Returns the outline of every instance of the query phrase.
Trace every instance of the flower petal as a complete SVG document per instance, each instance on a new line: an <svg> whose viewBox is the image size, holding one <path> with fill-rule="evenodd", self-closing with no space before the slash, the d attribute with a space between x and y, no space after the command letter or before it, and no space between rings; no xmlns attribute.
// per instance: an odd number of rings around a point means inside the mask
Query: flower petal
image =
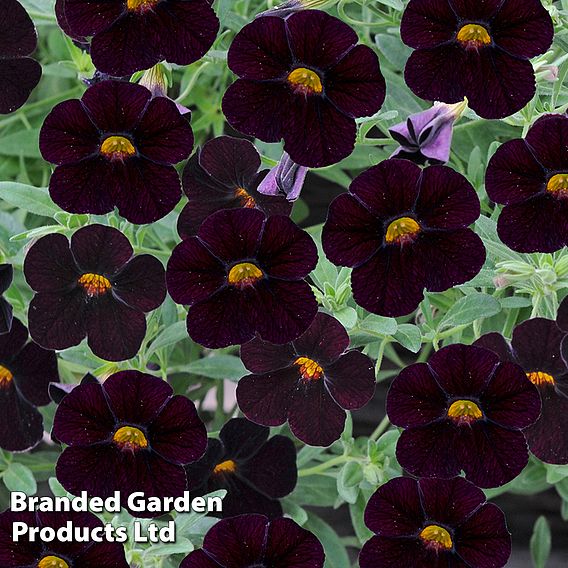
<svg viewBox="0 0 568 568"><path fill-rule="evenodd" d="M489 162L486 174L486 188L488 195L493 201L507 205L521 202L543 191L546 187L546 174L544 168L537 160L524 140L518 139L509 141L500 146Z"/></svg>
<svg viewBox="0 0 568 568"><path fill-rule="evenodd" d="M300 378L297 369L293 367L289 367L261 375L247 375L238 382L236 394L238 403L241 410L249 420L267 426L279 426L286 421L292 394Z"/></svg>
<svg viewBox="0 0 568 568"><path fill-rule="evenodd" d="M100 133L90 119L81 101L72 98L55 106L46 118L40 131L39 142L40 151L45 160L57 164L74 163L94 154L99 150L100 138Z"/></svg>
<svg viewBox="0 0 568 568"><path fill-rule="evenodd" d="M446 415L447 407L447 397L438 384L427 364L423 363L418 363L406 367L393 381L388 392L386 403L386 410L391 422L397 426L405 428L423 426L442 418Z"/></svg>
<svg viewBox="0 0 568 568"><path fill-rule="evenodd" d="M372 398L375 391L375 382L374 365L370 358L357 350L353 350L344 354L333 364L325 368L325 384L333 399L343 408L349 410L363 408Z"/></svg>
<svg viewBox="0 0 568 568"><path fill-rule="evenodd" d="M285 78L289 72L293 63L287 36L284 18L267 16L253 20L250 24L246 25L235 37L228 53L228 66L235 74L244 79L263 81L271 79Z"/></svg>
<svg viewBox="0 0 568 568"><path fill-rule="evenodd" d="M0 93L0 114L7 114L12 112L23 106L29 97L32 91L40 81L42 70L41 65L33 59L26 57L15 59L0 59L0 83L2 86Z"/></svg>
<svg viewBox="0 0 568 568"><path fill-rule="evenodd" d="M335 264L341 266L356 266L365 262L382 246L383 232L381 225L377 218L366 209L356 198L349 194L342 194L333 201L328 210L327 219L322 230L322 245L327 258Z"/></svg>
<svg viewBox="0 0 568 568"><path fill-rule="evenodd" d="M425 516L422 505L417 481L407 477L398 477L380 486L370 499L365 511L364 520L367 527L376 534L389 537L400 537L413 535L417 533L425 520Z"/></svg>
<svg viewBox="0 0 568 568"><path fill-rule="evenodd" d="M69 25L73 32L81 36L90 36L102 31L115 21L119 16L125 12L125 6L115 2L108 2L108 0L65 0L64 10L65 16Z"/></svg>
<svg viewBox="0 0 568 568"><path fill-rule="evenodd" d="M322 381L299 383L293 394L288 411L288 420L291 431L298 439L309 445L327 447L340 438L345 425L346 413L333 399L328 393Z"/></svg>
<svg viewBox="0 0 568 568"><path fill-rule="evenodd" d="M265 373L291 366L297 357L297 355L291 343L278 345L256 338L241 346L240 355L243 362L246 368L253 373Z"/></svg>
<svg viewBox="0 0 568 568"><path fill-rule="evenodd" d="M454 39L458 24L457 15L447 0L432 0L427 2L414 0L410 2L404 12L401 24L401 38L406 45L415 49L433 48Z"/></svg>

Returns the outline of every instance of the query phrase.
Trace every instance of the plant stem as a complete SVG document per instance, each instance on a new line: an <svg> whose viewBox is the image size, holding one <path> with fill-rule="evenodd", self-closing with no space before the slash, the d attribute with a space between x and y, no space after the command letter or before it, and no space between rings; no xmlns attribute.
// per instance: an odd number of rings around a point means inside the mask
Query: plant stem
<svg viewBox="0 0 568 568"><path fill-rule="evenodd" d="M390 425L390 421L388 417L389 416L385 416L371 435L370 439L374 441L378 440L383 433L388 429Z"/></svg>

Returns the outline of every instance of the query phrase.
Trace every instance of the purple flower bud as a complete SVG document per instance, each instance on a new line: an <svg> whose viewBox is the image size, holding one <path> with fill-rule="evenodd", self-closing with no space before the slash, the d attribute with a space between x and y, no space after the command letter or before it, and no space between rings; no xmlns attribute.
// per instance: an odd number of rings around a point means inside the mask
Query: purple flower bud
<svg viewBox="0 0 568 568"><path fill-rule="evenodd" d="M163 68L159 63L151 68L145 71L140 80L139 84L147 88L151 92L153 97L168 97L167 90L168 92L168 80ZM181 115L189 113L190 109L173 101Z"/></svg>
<svg viewBox="0 0 568 568"><path fill-rule="evenodd" d="M454 104L436 103L429 109L409 116L407 120L390 128L389 131L392 136L401 146L390 157L406 158L419 164L424 164L428 161L432 164L443 164L449 161L453 129L454 123L463 113L467 106L468 102L465 98L463 102Z"/></svg>
<svg viewBox="0 0 568 568"><path fill-rule="evenodd" d="M276 196L285 196L288 201L292 202L298 199L304 183L308 168L295 163L285 151L278 164L273 168L270 171L258 187L257 191L265 195Z"/></svg>

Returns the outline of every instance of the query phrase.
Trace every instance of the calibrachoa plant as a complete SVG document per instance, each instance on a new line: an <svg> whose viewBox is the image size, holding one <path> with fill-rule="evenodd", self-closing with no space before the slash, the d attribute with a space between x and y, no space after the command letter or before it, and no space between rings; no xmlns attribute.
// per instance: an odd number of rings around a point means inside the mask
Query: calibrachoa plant
<svg viewBox="0 0 568 568"><path fill-rule="evenodd" d="M0 567L27 568L485 568L561 566L568 553L564 536L568 516L568 0L10 0L0 4L0 512ZM36 496L108 498L119 490L122 511L91 514L10 511L10 491ZM70 523L85 528L126 527L127 542L49 540L46 535ZM175 528L174 542L135 542L135 528ZM175 501L221 499L222 510L180 512ZM168 503L141 511L127 499L136 491ZM40 536L13 539L13 523L26 523Z"/></svg>

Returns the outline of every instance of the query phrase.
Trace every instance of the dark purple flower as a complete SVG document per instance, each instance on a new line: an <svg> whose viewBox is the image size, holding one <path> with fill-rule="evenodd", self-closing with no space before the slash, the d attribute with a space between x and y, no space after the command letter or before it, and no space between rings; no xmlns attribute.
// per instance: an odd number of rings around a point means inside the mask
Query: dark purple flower
<svg viewBox="0 0 568 568"><path fill-rule="evenodd" d="M258 209L241 208L221 210L209 216L202 224L197 235L186 239L175 248L168 263L166 276L169 293L175 302L189 306L187 321L188 333L193 340L209 348L217 348L248 342L256 333L265 340L280 344L295 339L305 331L313 320L317 311L316 299L305 278L317 264L317 249L311 237L292 222L287 216L273 216L268 218Z"/></svg>
<svg viewBox="0 0 568 568"><path fill-rule="evenodd" d="M352 286L355 301L370 312L386 316L401 316L412 312L423 298L424 288L433 292L441 292L468 281L478 273L485 260L485 249L480 238L467 227L478 218L480 211L479 199L470 183L461 175L446 166L432 166L422 170L417 165L405 160L391 159L369 169L353 181L347 194L341 195L332 202L322 234L323 248L328 259L336 265L353 267Z"/></svg>
<svg viewBox="0 0 568 568"><path fill-rule="evenodd" d="M51 178L49 190L52 200L63 209L72 213L107 214L116 206L120 214L132 223L149 223L162 218L174 208L181 196L179 176L173 165L187 158L193 148L193 134L187 119L181 116L174 102L164 97L152 98L150 91L140 85L119 81L104 81L89 88L80 100L76 99L65 101L56 106L47 117L40 132L40 149L44 158L57 166Z"/></svg>
<svg viewBox="0 0 568 568"><path fill-rule="evenodd" d="M80 384L86 384L93 383L100 384L97 378L89 373L85 374L80 383L59 383L53 382L49 384L49 394L50 398L55 404L59 404L63 399L66 396Z"/></svg>
<svg viewBox="0 0 568 568"><path fill-rule="evenodd" d="M228 493L223 501L222 517L230 517L247 513L259 513L271 518L282 517L282 509L279 500L293 491L297 481L296 452L293 441L284 436L276 435L269 439L269 428L257 425L243 418L235 418L228 421L220 431L219 440L210 438L205 455L199 461L186 467L189 488L196 495L203 495L219 489L226 489Z"/></svg>
<svg viewBox="0 0 568 568"><path fill-rule="evenodd" d="M536 457L545 462L555 464L568 464L568 370L561 356L561 344L565 335L554 321L541 318L533 318L522 323L514 329L510 345L499 333L492 333L482 336L475 344L492 350L504 361L512 361L521 366L538 391L542 401L542 411L540 417L536 422L525 429L524 433L531 451Z"/></svg>
<svg viewBox="0 0 568 568"><path fill-rule="evenodd" d="M117 361L132 358L137 354L146 332L145 314L159 307L165 299L166 291L163 265L152 255L133 255L133 250L127 238L117 229L100 225L90 225L77 230L70 241L63 234L53 234L43 237L31 247L25 258L24 271L27 282L36 293L30 305L28 316L31 337L44 347L59 350L78 345L86 336L90 347L97 356L110 361Z"/></svg>
<svg viewBox="0 0 568 568"><path fill-rule="evenodd" d="M506 142L497 151L489 162L486 175L486 190L492 200L505 206L500 215L497 228L499 236L506 245L519 252L539 252L548 253L556 251L568 244L568 117L561 115L545 115L532 126L525 139L517 139Z"/></svg>
<svg viewBox="0 0 568 568"><path fill-rule="evenodd" d="M261 162L260 155L252 143L247 140L222 136L207 142L188 162L183 173L183 189L189 201L182 211L178 221L178 232L182 238L187 238L196 234L205 218L220 209L243 208L259 209L268 215L290 215L291 206L283 196L275 197L262 195L257 190L257 186L266 172L258 173Z"/></svg>
<svg viewBox="0 0 568 568"><path fill-rule="evenodd" d="M95 68L116 77L129 75L139 70L147 69L163 60L180 65L188 65L203 57L215 41L219 27L219 21L212 8L210 0L61 0L59 5L58 21L63 30L74 39L83 39L92 36L90 51Z"/></svg>
<svg viewBox="0 0 568 568"><path fill-rule="evenodd" d="M295 163L285 151L278 164L272 169L260 184L258 188L258 192L265 195L276 196L285 196L288 202L293 202L299 198L308 170L308 168Z"/></svg>
<svg viewBox="0 0 568 568"><path fill-rule="evenodd" d="M2 0L0 7L0 114L8 114L21 107L28 99L32 91L39 82L42 72L41 65L28 56L37 48L37 34L33 23L26 11L17 0Z"/></svg>
<svg viewBox="0 0 568 568"><path fill-rule="evenodd" d="M546 52L552 43L554 31L552 20L540 0L485 0L473 2L466 0L411 0L404 13L401 24L401 36L404 43L415 50L406 64L405 75L406 83L417 96L427 100L457 103L466 96L472 109L483 118L503 118L520 110L533 98L536 89L534 69L529 59Z"/></svg>
<svg viewBox="0 0 568 568"><path fill-rule="evenodd" d="M259 17L243 28L235 38L228 52L228 66L239 78L228 90L223 99L223 110L229 123L237 130L267 142L276 142L284 138L284 149L295 163L310 167L322 167L338 162L353 152L356 136L355 118L376 114L385 99L385 83L380 70L377 54L367 46L359 45L356 32L339 19L317 10L304 10L285 17L267 16Z"/></svg>
<svg viewBox="0 0 568 568"><path fill-rule="evenodd" d="M431 357L428 363L418 363L405 368L393 382L387 395L387 413L392 423L404 429L397 445L396 455L401 466L415 476L450 478L464 471L467 478L480 487L496 487L509 482L521 472L528 462L527 442L521 430L534 424L540 413L540 403L537 390L520 367L510 362L499 362L499 358L492 352L478 347L456 344L442 348Z"/></svg>
<svg viewBox="0 0 568 568"><path fill-rule="evenodd" d="M11 264L0 264L0 335L9 332L11 328L13 317L13 310L11 305L3 298L3 294L7 291L11 284L13 279L13 269Z"/></svg>
<svg viewBox="0 0 568 568"><path fill-rule="evenodd" d="M278 426L288 421L294 436L310 445L328 446L339 438L344 428L346 415L345 410L359 409L369 402L375 391L374 365L367 356L356 350L348 350L349 338L343 326L335 318L319 312L313 322L304 334L292 342L284 345L273 345L257 338L241 347L241 357L245 365L253 374L244 377L238 382L237 393L238 404L245 416L254 422L268 426Z"/></svg>
<svg viewBox="0 0 568 568"><path fill-rule="evenodd" d="M416 114L410 115L406 121L392 127L388 130L393 137L401 146L390 156L408 159L423 166L427 161L431 164L444 164L449 162L454 123L459 118L467 106L467 99L459 103L449 105L442 103L436 103L431 108Z"/></svg>
<svg viewBox="0 0 568 568"><path fill-rule="evenodd" d="M14 319L10 332L0 335L0 447L8 451L25 451L31 449L41 441L44 432L42 416L36 407L48 405L50 401L48 390L50 382L59 380L56 356L54 352L45 350L32 341L28 342L28 331L18 319Z"/></svg>
<svg viewBox="0 0 568 568"><path fill-rule="evenodd" d="M325 557L322 545L312 533L302 528L291 519L281 518L271 521L265 516L252 514L234 517L222 520L211 528L205 537L202 549L191 552L181 563L180 568L248 568L257 567L300 568L323 568Z"/></svg>
<svg viewBox="0 0 568 568"><path fill-rule="evenodd" d="M81 513L73 512L58 513L54 512L27 512L17 513L6 511L0 514L0 565L5 568L129 568L122 544L104 541L104 523L90 512ZM99 542L92 540L67 542L56 539L50 542L44 542L36 537L32 542L27 535L20 536L18 542L13 541L13 525L17 522L25 523L30 529L50 527L56 531L67 526L70 521L74 527L98 531Z"/></svg>
<svg viewBox="0 0 568 568"><path fill-rule="evenodd" d="M449 480L437 479L416 479L398 477L381 486L371 498L365 511L365 523L375 534L363 547L359 557L360 568L411 568L501 568L505 566L511 553L511 540L502 510L492 503L487 503L483 492L465 479L458 477Z"/></svg>
<svg viewBox="0 0 568 568"><path fill-rule="evenodd" d="M59 458L56 468L57 478L66 490L75 495L87 490L88 495L106 498L116 491L121 491L122 503L125 507L129 495L134 492L144 492L146 497L175 497L183 495L187 482L184 466L197 460L203 455L207 444L206 428L198 416L193 402L184 396L173 396L173 390L166 382L154 376L136 371L122 371L112 375L101 384L92 383L82 384L71 391L59 404L54 418L53 433L57 440L68 445Z"/></svg>

